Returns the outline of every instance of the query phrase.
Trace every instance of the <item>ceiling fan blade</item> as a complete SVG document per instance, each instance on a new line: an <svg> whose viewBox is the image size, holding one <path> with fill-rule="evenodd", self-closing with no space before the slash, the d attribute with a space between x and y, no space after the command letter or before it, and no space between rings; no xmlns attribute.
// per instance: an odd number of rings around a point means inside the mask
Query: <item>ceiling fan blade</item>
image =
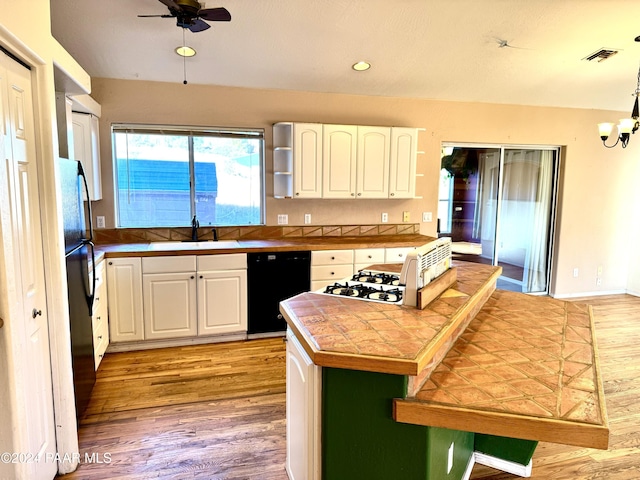
<svg viewBox="0 0 640 480"><path fill-rule="evenodd" d="M228 10L222 7L216 8L203 9L199 10L198 15L200 18L210 21L231 21L231 16Z"/></svg>
<svg viewBox="0 0 640 480"><path fill-rule="evenodd" d="M210 28L210 25L209 25L199 18L194 20L191 24L187 26L191 32L195 33L203 31Z"/></svg>
<svg viewBox="0 0 640 480"><path fill-rule="evenodd" d="M145 18L151 18L155 17L160 18L174 18L174 16L173 15L165 14L160 15L156 14L157 15L137 15L138 17Z"/></svg>

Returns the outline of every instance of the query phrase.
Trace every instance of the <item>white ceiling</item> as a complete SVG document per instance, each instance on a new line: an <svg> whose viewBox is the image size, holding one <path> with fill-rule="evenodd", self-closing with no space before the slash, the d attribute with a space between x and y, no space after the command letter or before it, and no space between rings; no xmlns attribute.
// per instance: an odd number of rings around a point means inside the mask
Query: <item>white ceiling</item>
<svg viewBox="0 0 640 480"><path fill-rule="evenodd" d="M231 23L211 23L212 28L196 34L186 31L186 42L199 53L185 62L188 83L260 88L532 105L556 106L630 111L640 63L640 44L633 39L640 34L640 1L633 0L207 0L206 8L225 6L232 15ZM55 37L92 77L149 80L182 83L183 63L173 50L182 43L182 32L173 19L137 18L137 14L168 14L167 8L157 0L51 0L52 30ZM581 60L602 47L621 49L620 53L601 63ZM368 60L373 66L368 72L354 72L350 66L358 60ZM500 41L507 41L509 46L500 48Z"/></svg>

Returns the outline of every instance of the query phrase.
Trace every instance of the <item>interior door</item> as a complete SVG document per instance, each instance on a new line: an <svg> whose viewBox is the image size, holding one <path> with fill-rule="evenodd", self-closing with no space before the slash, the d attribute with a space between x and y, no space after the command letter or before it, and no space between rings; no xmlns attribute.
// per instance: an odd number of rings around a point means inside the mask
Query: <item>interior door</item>
<svg viewBox="0 0 640 480"><path fill-rule="evenodd" d="M14 438L14 450L43 458L56 452L53 409L51 367L46 301L36 157L35 128L34 122L30 70L0 53L0 69L4 135L3 158L7 172L9 204L0 209L2 214L10 213L13 252L4 251L5 261L12 261L15 274L15 317L11 319L11 340L15 357L8 367L14 371L8 375L20 381L8 387L14 389L19 403L13 415L24 434ZM43 479L52 479L57 470L56 462L44 461L21 463L18 478Z"/></svg>

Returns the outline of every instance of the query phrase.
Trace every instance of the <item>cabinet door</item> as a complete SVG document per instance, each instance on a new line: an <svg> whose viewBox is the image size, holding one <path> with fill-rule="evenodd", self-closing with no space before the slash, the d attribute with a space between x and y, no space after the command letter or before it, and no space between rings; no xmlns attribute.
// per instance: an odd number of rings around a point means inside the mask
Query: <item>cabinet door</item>
<svg viewBox="0 0 640 480"><path fill-rule="evenodd" d="M290 480L311 480L320 479L320 442L321 420L320 408L321 378L321 367L316 367L290 330L287 333L286 362L286 433L287 443L286 470Z"/></svg>
<svg viewBox="0 0 640 480"><path fill-rule="evenodd" d="M193 336L197 335L196 307L197 309L195 272L189 273L143 274L144 315L145 339L157 339Z"/></svg>
<svg viewBox="0 0 640 480"><path fill-rule="evenodd" d="M72 118L74 149L74 158L81 162L86 176L91 200L102 200L99 146L98 118L93 115L83 113L73 112Z"/></svg>
<svg viewBox="0 0 640 480"><path fill-rule="evenodd" d="M294 194L295 198L321 198L322 194L322 135L323 129L321 124L295 123L294 128L293 151Z"/></svg>
<svg viewBox="0 0 640 480"><path fill-rule="evenodd" d="M109 313L110 337L111 342L144 340L144 333L142 307L142 277L141 258L121 258L107 259L107 282Z"/></svg>
<svg viewBox="0 0 640 480"><path fill-rule="evenodd" d="M247 331L247 270L226 270L220 271L198 272L198 335L204 335Z"/></svg>
<svg viewBox="0 0 640 480"><path fill-rule="evenodd" d="M357 126L358 136L357 150L356 187L356 198L389 198L389 172L390 150L390 127L377 127Z"/></svg>
<svg viewBox="0 0 640 480"><path fill-rule="evenodd" d="M322 184L323 198L355 198L356 168L357 126L333 125L323 125L323 147L322 151L323 165L323 175Z"/></svg>
<svg viewBox="0 0 640 480"><path fill-rule="evenodd" d="M393 127L391 131L390 179L389 198L413 198L415 194L416 168L417 144L417 130L414 128L403 128Z"/></svg>

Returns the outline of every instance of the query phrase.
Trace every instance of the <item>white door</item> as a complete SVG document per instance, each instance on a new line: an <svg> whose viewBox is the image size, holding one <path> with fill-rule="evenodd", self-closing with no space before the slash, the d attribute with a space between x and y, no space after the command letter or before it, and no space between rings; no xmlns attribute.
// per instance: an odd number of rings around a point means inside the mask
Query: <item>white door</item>
<svg viewBox="0 0 640 480"><path fill-rule="evenodd" d="M196 310L197 306L196 297L196 288L195 271L185 273L151 274L143 274L143 292L144 306L143 310L145 339L160 339L193 336L197 335Z"/></svg>
<svg viewBox="0 0 640 480"><path fill-rule="evenodd" d="M224 271L210 271L198 273L198 335L203 335L238 332L246 332L247 328L247 270L226 270Z"/></svg>
<svg viewBox="0 0 640 480"><path fill-rule="evenodd" d="M13 388L19 404L13 414L21 430L13 439L19 443L13 445L16 451L41 456L41 461L21 464L17 468L22 470L16 475L20 478L39 479L52 479L57 470L56 462L43 460L56 452L52 391L52 384L41 230L36 157L36 147L30 71L4 55L0 53L0 95L2 99L2 159L7 176L9 205L0 206L0 213L11 217L11 233L4 231L3 235L12 235L12 252L2 248L5 262L12 262L15 275L15 298L10 299L15 317L4 320L11 321L10 334L14 357L8 366L14 372L8 377L15 379L15 384L10 384L8 388Z"/></svg>
<svg viewBox="0 0 640 480"><path fill-rule="evenodd" d="M357 126L345 125L323 125L323 145L322 149L323 161L323 177L322 182L323 198L355 198L356 166L357 134Z"/></svg>
<svg viewBox="0 0 640 480"><path fill-rule="evenodd" d="M357 179L356 186L357 198L387 198L389 191L390 133L390 127L380 127L358 126L357 161L356 175Z"/></svg>

